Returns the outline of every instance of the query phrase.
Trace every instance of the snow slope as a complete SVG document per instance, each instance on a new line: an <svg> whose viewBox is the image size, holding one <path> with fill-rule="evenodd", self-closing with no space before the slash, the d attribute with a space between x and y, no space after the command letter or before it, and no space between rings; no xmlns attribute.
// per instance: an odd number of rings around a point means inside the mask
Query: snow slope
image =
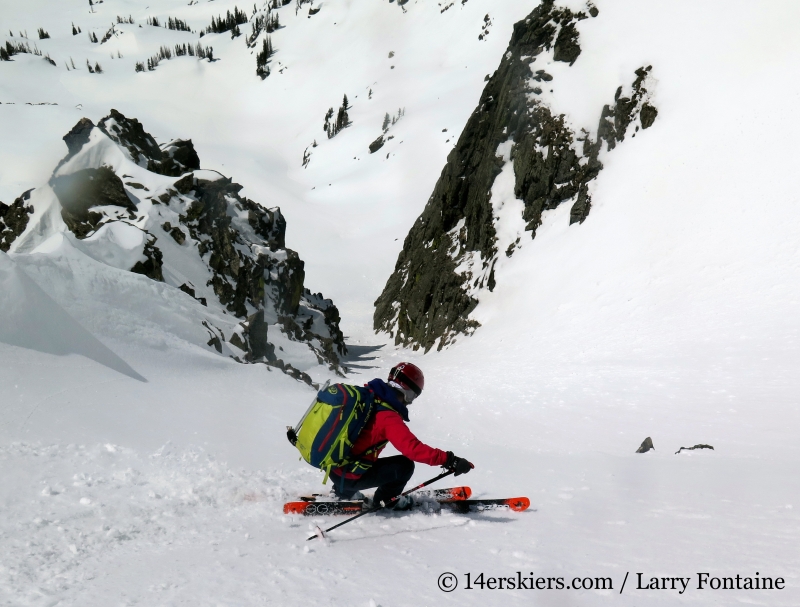
<svg viewBox="0 0 800 607"><path fill-rule="evenodd" d="M0 291L3 295L2 304L3 314L0 327L0 341L10 345L51 354L63 355L70 353L79 354L135 379L144 380L132 368L70 317L27 276L6 254L2 253L0 257Z"/></svg>
<svg viewBox="0 0 800 607"><path fill-rule="evenodd" d="M97 121L112 107L141 120L161 140L191 136L206 168L221 170L245 186L244 195L282 209L288 220L287 244L305 258L308 282L335 300L352 344L350 382L361 382L411 357L428 375L426 394L412 406L412 428L425 441L467 457L477 466L465 479L480 496L527 494L536 510L520 514L372 516L333 533L330 545L304 542L313 521L283 516L279 505L299 492L318 488L321 475L299 462L282 431L300 416L313 394L307 386L263 366L239 365L180 338L191 327L179 295L140 275L96 269L96 261L20 254L0 258L4 275L29 286L31 309L61 310L86 330L57 352L4 338L0 346L0 602L9 605L506 605L800 605L798 402L798 204L794 183L797 81L791 77L800 49L792 30L799 9L793 4L597 2L601 15L581 31L582 53L553 103L577 126L597 124L589 114L639 65L653 64L659 117L651 129L615 149L594 187L592 212L583 224L568 226L568 206L549 213L533 240L497 265L497 288L475 309L482 329L446 350L424 356L392 348L370 332L372 304L391 270L405 233L425 204L448 151L506 46L512 24L534 8L524 3L469 0L443 11L433 3L327 2L309 19L307 5L282 7L270 77L261 82L243 37L205 36L219 62L173 59L141 75L132 66L165 45L198 37L140 25L151 15L182 17L196 30L235 3L104 1L90 16L83 2L3 5L0 31L45 28L54 37L35 43L57 60L58 68L27 54L0 65L0 198L6 202L45 181L64 152L60 139L83 114ZM465 590L465 573L515 577L516 572L547 577L612 577L614 590ZM769 591L697 590L696 574L785 577L786 589ZM353 125L329 141L322 132L323 113L346 93L353 104ZM115 15L131 13L137 25L103 45L91 45L85 35L93 26L101 37ZM688 591L636 589L637 575L693 578ZM396 137L375 155L367 154L385 114L405 107L405 116L388 132ZM102 62L104 75L64 69L68 56ZM512 206L505 170L493 187L494 203ZM457 574L460 588L446 595L436 585L443 572ZM76 347L94 340L113 353L92 357ZM118 357L148 381L138 381L108 363ZM487 11L493 22L486 42L476 39ZM319 144L304 170L301 155L315 138ZM421 465L414 477L420 482L437 472ZM633 453L651 435L656 451ZM67 34L73 21L84 29L76 38ZM673 452L700 443L715 449ZM518 226L507 222L502 233L510 239Z"/></svg>

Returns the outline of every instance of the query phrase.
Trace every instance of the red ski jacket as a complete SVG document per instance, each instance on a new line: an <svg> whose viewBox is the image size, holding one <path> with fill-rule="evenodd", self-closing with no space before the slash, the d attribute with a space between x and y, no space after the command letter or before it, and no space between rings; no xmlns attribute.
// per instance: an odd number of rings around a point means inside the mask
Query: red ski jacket
<svg viewBox="0 0 800 607"><path fill-rule="evenodd" d="M423 443L409 430L400 414L392 410L379 409L370 419L360 434L353 447L352 453L354 458L371 463L375 461L388 441L403 455L414 461L434 466L440 466L444 464L447 458L446 452L429 446ZM347 471L344 478L351 479L357 478L362 475ZM342 474L342 468L336 468L331 471L338 475ZM370 448L375 448L370 452L365 454Z"/></svg>

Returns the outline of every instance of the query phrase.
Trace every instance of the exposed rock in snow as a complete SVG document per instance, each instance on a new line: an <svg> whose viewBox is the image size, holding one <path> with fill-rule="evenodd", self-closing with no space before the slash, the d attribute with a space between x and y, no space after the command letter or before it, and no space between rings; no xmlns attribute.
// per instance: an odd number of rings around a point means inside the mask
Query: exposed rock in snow
<svg viewBox="0 0 800 607"><path fill-rule="evenodd" d="M514 195L524 203L522 214L526 229L534 236L544 213L566 201L573 201L569 223L583 223L592 207L588 183L596 178L603 166L599 159L604 141L611 151L643 111L641 128L649 127L657 114L646 86L651 67L637 69L630 95L623 95L623 86L617 89L613 104L603 107L595 141L585 128L579 133L556 108L551 107L544 89L557 85L555 61L573 65L581 53L577 23L590 18L584 13L554 6L553 0L546 0L515 27L507 52L485 87L479 103L450 155L423 213L409 232L393 273L375 304L374 330L392 333L396 343L429 349L437 343L439 349L451 342L456 334L470 334L480 325L469 316L478 304L477 292L495 287L494 265L500 253L496 228L498 217L491 199L493 185L507 162L513 163ZM507 157L498 156L498 147L509 141L513 144Z"/></svg>
<svg viewBox="0 0 800 607"><path fill-rule="evenodd" d="M604 106L598 130L598 139L606 141L609 150L614 149L617 142L623 141L628 128L637 116L641 113L640 119L643 130L649 128L657 115L657 109L643 100L647 98L648 90L643 86L652 66L636 70L636 78L632 86L632 93L630 97L622 97L622 85L617 90L615 96L615 102L613 106Z"/></svg>
<svg viewBox="0 0 800 607"><path fill-rule="evenodd" d="M129 119L116 110L112 109L109 115L99 122L98 127L118 144L126 148L135 162L151 171L162 175L175 176L180 176L189 171L200 169L200 161L191 140L177 139L160 147L152 136L146 132L140 122L135 119Z"/></svg>
<svg viewBox="0 0 800 607"><path fill-rule="evenodd" d="M384 138L382 133L379 137L369 144L369 150L371 154L379 150L385 144Z"/></svg>
<svg viewBox="0 0 800 607"><path fill-rule="evenodd" d="M148 234L142 250L145 259L137 262L131 267L131 271L137 273L142 274L154 280L163 281L162 264L163 256L160 250L156 247L155 243L157 239L153 236Z"/></svg>
<svg viewBox="0 0 800 607"><path fill-rule="evenodd" d="M166 144L161 148L161 161L154 161L148 168L153 171L164 175L179 176L188 171L200 168L200 161L191 140L185 140L179 139Z"/></svg>
<svg viewBox="0 0 800 607"><path fill-rule="evenodd" d="M33 213L33 207L25 203L29 198L29 192L18 198L10 205L6 205L0 201L0 249L4 252L8 251L12 242L26 229L29 219L29 215Z"/></svg>
<svg viewBox="0 0 800 607"><path fill-rule="evenodd" d="M645 453L651 450L655 450L651 437L647 437L642 443L638 449L637 449L636 453Z"/></svg>
<svg viewBox="0 0 800 607"><path fill-rule="evenodd" d="M685 447L680 447L678 451L675 452L675 454L679 454L680 452L684 450L688 450L707 449L714 450L714 447L710 445L706 444L697 444L692 447L687 448Z"/></svg>
<svg viewBox="0 0 800 607"><path fill-rule="evenodd" d="M573 17L569 9L563 9L561 16L556 11L553 20L556 24L563 19L563 23L553 45L554 53L553 57L555 61L561 61L573 65L577 59L581 52L579 41L579 34L575 26L575 20L585 19L587 17L583 13L579 13Z"/></svg>
<svg viewBox="0 0 800 607"><path fill-rule="evenodd" d="M118 144L128 150L134 162L146 167L149 161L160 159L161 151L155 139L149 134L145 132L143 126L135 119L129 119L113 108L109 115L99 122L98 128Z"/></svg>
<svg viewBox="0 0 800 607"><path fill-rule="evenodd" d="M286 222L278 208L267 209L239 194L242 186L214 171L201 171L198 157L190 140L176 140L160 148L139 122L114 110L96 126L84 117L65 138L69 153L58 165L48 186L36 189L29 209L19 199L15 207L0 207L7 229L2 232L3 244L14 253L37 250L56 233L72 232L74 249L107 266L141 274L187 293L202 304L243 320L233 328L219 329L209 321L202 322L211 335L206 346L244 362L264 361L310 383L308 375L275 356L275 346L268 341L268 325L275 325L278 333L312 351L312 360L339 371L339 357L346 352L343 336L339 328L339 313L331 301L304 289L304 264L296 252L285 247ZM27 222L28 213L33 213L33 222Z"/></svg>
<svg viewBox="0 0 800 607"><path fill-rule="evenodd" d="M62 206L62 217L69 228L77 237L82 239L96 230L104 215L100 212L89 212L92 207L113 206L120 207L128 211L131 219L136 207L127 196L122 180L107 166L83 169L70 174L57 176L52 179L51 185Z"/></svg>
<svg viewBox="0 0 800 607"><path fill-rule="evenodd" d="M78 153L85 143L89 142L89 135L94 126L91 120L85 117L80 119L72 129L63 138L68 148L68 155L60 162L63 164L73 156Z"/></svg>

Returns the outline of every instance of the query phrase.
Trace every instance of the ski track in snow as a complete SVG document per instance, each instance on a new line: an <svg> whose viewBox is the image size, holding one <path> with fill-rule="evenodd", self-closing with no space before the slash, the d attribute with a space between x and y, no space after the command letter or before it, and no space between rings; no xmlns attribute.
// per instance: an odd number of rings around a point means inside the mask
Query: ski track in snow
<svg viewBox="0 0 800 607"><path fill-rule="evenodd" d="M324 605L359 605L468 604L531 604L530 591L457 590L446 596L435 586L440 573L456 572L463 586L465 573L504 576L522 575L611 577L618 589L626 571L691 576L697 571L736 572L787 577L791 585L799 560L793 548L800 539L800 520L795 509L786 504L797 470L780 469L776 462L738 464L735 484L728 483L729 461L699 461L698 455L646 462L636 457L545 457L532 459L540 471L539 489L531 495L534 511L473 514L377 514L332 532L330 541L305 543L315 525L328 526L342 518L284 516L281 504L306 488L317 475L305 468L288 472L235 470L198 447L180 450L169 444L147 455L112 444L45 446L14 442L0 449L5 484L17 490L3 498L3 560L0 569L0 600L9 605L81 605L286 604L301 599ZM677 602L674 593L644 594L629 587L627 596L607 591L562 591L536 595L545 604L641 604L669 605ZM798 594L792 590L772 596L769 605L794 605ZM717 601L688 592L692 604L713 604ZM786 561L763 567L776 549Z"/></svg>

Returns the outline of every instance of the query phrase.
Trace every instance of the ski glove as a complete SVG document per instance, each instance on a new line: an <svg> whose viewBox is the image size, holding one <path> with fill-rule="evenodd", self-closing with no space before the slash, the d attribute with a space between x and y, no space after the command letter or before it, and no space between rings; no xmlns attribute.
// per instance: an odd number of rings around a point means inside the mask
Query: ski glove
<svg viewBox="0 0 800 607"><path fill-rule="evenodd" d="M444 468L455 473L454 476L457 476L468 473L475 466L465 459L455 456L453 452L449 451L447 453L447 459L444 465Z"/></svg>

